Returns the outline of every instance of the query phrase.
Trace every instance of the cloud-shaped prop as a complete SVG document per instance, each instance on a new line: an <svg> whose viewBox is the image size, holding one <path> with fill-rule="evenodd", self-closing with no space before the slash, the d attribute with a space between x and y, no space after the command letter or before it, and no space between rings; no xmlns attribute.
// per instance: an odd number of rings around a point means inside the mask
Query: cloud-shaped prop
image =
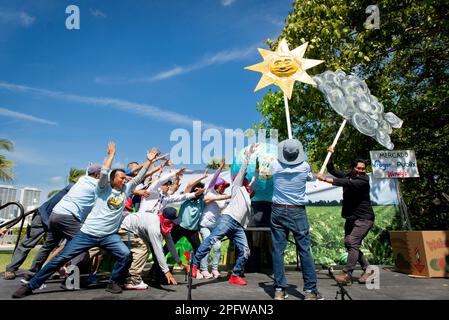
<svg viewBox="0 0 449 320"><path fill-rule="evenodd" d="M392 132L392 128L401 128L403 121L391 112L384 113L384 107L375 96L371 95L369 90L365 82L353 75L347 75L341 69L335 72L327 71L312 78L317 84L318 89L322 92L333 109L342 116L349 122L359 131L364 134L372 137L380 144L391 150L395 147L391 140L390 135Z"/></svg>

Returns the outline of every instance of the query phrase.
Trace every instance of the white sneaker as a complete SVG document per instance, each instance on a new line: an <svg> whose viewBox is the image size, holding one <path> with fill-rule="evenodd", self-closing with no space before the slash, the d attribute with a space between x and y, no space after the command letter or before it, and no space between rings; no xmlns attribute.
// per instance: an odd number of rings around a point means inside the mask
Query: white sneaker
<svg viewBox="0 0 449 320"><path fill-rule="evenodd" d="M132 283L127 283L124 285L124 289L127 290L146 290L148 287L148 285L142 281L138 284L135 284L131 282Z"/></svg>
<svg viewBox="0 0 449 320"><path fill-rule="evenodd" d="M217 270L212 270L212 275L215 279L221 277L221 275L219 271Z"/></svg>
<svg viewBox="0 0 449 320"><path fill-rule="evenodd" d="M201 271L201 273L204 278L205 279L209 279L213 277L214 276L210 273L209 272L208 270L204 270L206 271Z"/></svg>
<svg viewBox="0 0 449 320"><path fill-rule="evenodd" d="M204 279L204 275L203 277L202 272L198 272L196 278L197 279Z"/></svg>

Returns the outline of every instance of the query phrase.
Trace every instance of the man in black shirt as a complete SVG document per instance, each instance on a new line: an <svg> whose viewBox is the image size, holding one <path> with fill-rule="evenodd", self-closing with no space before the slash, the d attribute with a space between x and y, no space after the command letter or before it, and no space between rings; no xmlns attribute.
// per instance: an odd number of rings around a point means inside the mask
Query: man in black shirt
<svg viewBox="0 0 449 320"><path fill-rule="evenodd" d="M358 261L361 266L364 274L357 280L361 283L366 283L369 274L365 271L369 265L367 260L360 248L362 241L372 227L374 222L374 212L371 205L369 177L366 174L366 162L361 159L355 159L351 165L351 171L346 173L335 169L331 159L327 165L327 171L336 178L325 178L323 174L318 174L317 178L333 185L343 187L343 196L342 217L346 219L345 226L345 246L348 252L348 256L347 263L343 270L342 274L336 275L336 280L341 283L347 285L352 285L352 273ZM328 151L334 153L333 147L329 147Z"/></svg>

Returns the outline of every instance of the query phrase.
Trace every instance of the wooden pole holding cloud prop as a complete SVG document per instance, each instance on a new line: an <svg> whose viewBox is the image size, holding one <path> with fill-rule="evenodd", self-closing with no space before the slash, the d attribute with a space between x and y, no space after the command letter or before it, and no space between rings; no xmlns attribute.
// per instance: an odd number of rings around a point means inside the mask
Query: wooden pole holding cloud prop
<svg viewBox="0 0 449 320"><path fill-rule="evenodd" d="M284 94L284 101L288 134L288 138L292 140L292 132L288 101L291 97L295 80L309 84L316 85L315 81L304 71L324 62L320 60L307 59L303 58L308 44L307 42L291 51L289 50L287 41L284 37L279 43L276 51L272 51L259 48L258 49L264 61L257 64L252 65L244 68L246 69L262 73L262 76L254 91L259 90L269 85L274 84L280 87Z"/></svg>
<svg viewBox="0 0 449 320"><path fill-rule="evenodd" d="M391 141L390 135L392 132L392 128L400 128L404 122L394 114L390 112L384 114L384 107L375 96L371 95L369 89L364 81L353 75L348 75L340 69L335 72L327 71L319 75L314 76L313 79L317 84L317 88L323 93L331 107L344 118L343 122L332 144L334 148L347 121L360 132L375 139L378 143L390 150L394 149L394 145ZM332 152L328 152L327 156L319 173L323 174Z"/></svg>

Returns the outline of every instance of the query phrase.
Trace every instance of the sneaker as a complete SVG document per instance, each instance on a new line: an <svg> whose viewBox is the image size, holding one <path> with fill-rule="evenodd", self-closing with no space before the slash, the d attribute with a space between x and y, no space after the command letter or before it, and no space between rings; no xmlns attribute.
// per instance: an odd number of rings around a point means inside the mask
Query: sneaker
<svg viewBox="0 0 449 320"><path fill-rule="evenodd" d="M201 278L196 277L199 275L198 272L198 267L195 265L193 265L191 272L192 272L191 275L192 273L192 278L201 279ZM202 278L202 275L201 276Z"/></svg>
<svg viewBox="0 0 449 320"><path fill-rule="evenodd" d="M144 290L148 289L148 285L142 281L140 283L136 284L131 282L124 285L124 289L127 290Z"/></svg>
<svg viewBox="0 0 449 320"><path fill-rule="evenodd" d="M121 288L117 283L113 282L110 283L109 282L105 290L109 292L114 294L118 294L122 293L122 289Z"/></svg>
<svg viewBox="0 0 449 320"><path fill-rule="evenodd" d="M221 277L221 275L219 271L217 270L212 270L212 274L213 278L216 278L214 279Z"/></svg>
<svg viewBox="0 0 449 320"><path fill-rule="evenodd" d="M204 279L209 279L213 277L213 275L211 273L210 274L208 270L203 270L205 271L201 271L201 275L202 275Z"/></svg>
<svg viewBox="0 0 449 320"><path fill-rule="evenodd" d="M7 280L14 280L16 276L15 272L5 271L4 275L4 279Z"/></svg>
<svg viewBox="0 0 449 320"><path fill-rule="evenodd" d="M244 286L242 285L247 285L247 281L246 280L242 278L237 276L231 275L228 281L229 281L230 284L240 285Z"/></svg>
<svg viewBox="0 0 449 320"><path fill-rule="evenodd" d="M370 272L372 273L363 272L361 276L358 280L358 283L362 284L366 284L367 281L369 277L373 274L374 274L374 271Z"/></svg>
<svg viewBox="0 0 449 320"><path fill-rule="evenodd" d="M351 275L342 271L343 272L335 276L335 280L339 283L343 285L349 286L352 285L352 279Z"/></svg>
<svg viewBox="0 0 449 320"><path fill-rule="evenodd" d="M284 300L288 298L288 294L287 294L285 289L280 288L276 288L274 294L274 299L277 300Z"/></svg>
<svg viewBox="0 0 449 320"><path fill-rule="evenodd" d="M12 298L23 298L29 295L33 294L32 290L30 287L26 286L22 286L16 290L12 295Z"/></svg>
<svg viewBox="0 0 449 320"><path fill-rule="evenodd" d="M304 300L324 300L324 299L319 292L312 292L311 290L308 290L304 291Z"/></svg>

